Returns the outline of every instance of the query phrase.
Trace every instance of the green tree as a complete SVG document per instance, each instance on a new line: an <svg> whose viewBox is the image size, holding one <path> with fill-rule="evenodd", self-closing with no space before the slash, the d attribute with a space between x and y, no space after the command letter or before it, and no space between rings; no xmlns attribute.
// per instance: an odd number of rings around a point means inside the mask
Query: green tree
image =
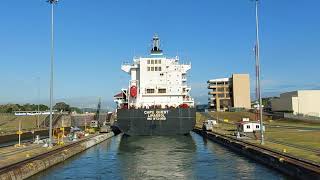
<svg viewBox="0 0 320 180"><path fill-rule="evenodd" d="M0 112L5 113L11 113L15 111L19 111L19 106L16 104L4 104L6 105L1 105L0 108Z"/></svg>
<svg viewBox="0 0 320 180"><path fill-rule="evenodd" d="M0 113L13 113L15 111L38 111L38 105L36 104L30 104L28 103L23 105L17 104L8 104L0 105ZM49 109L48 106L47 106L43 104L39 104L39 110L41 111L45 111Z"/></svg>
<svg viewBox="0 0 320 180"><path fill-rule="evenodd" d="M50 108L49 107L43 104L40 104L39 106L39 110L42 111L46 111Z"/></svg>
<svg viewBox="0 0 320 180"><path fill-rule="evenodd" d="M82 113L82 110L80 108L76 107L70 107L70 111L73 112Z"/></svg>
<svg viewBox="0 0 320 180"><path fill-rule="evenodd" d="M70 105L69 105L64 102L59 102L54 105L54 109L58 111L70 111Z"/></svg>

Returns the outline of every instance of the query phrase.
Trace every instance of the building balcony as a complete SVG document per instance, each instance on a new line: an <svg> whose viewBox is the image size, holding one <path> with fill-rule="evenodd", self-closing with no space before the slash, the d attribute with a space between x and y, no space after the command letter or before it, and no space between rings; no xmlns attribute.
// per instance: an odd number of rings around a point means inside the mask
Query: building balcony
<svg viewBox="0 0 320 180"><path fill-rule="evenodd" d="M207 88L210 89L223 88L229 88L229 85L208 85Z"/></svg>
<svg viewBox="0 0 320 180"><path fill-rule="evenodd" d="M209 94L207 95L214 95L221 94L225 94L227 92L221 91L222 92L218 91L212 91L207 93Z"/></svg>

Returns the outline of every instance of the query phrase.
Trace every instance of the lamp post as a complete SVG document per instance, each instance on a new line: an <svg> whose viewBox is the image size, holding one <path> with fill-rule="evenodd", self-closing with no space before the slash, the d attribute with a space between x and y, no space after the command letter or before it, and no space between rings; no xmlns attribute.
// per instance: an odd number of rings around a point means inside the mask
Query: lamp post
<svg viewBox="0 0 320 180"><path fill-rule="evenodd" d="M38 98L37 113L37 127L39 130L40 127L40 123L39 125L40 121L40 116L39 118L40 114L40 77L37 77L38 83L38 91L37 92Z"/></svg>
<svg viewBox="0 0 320 180"><path fill-rule="evenodd" d="M50 85L50 111L49 128L49 139L48 146L51 147L52 147L52 121L53 103L53 75L54 55L54 5L57 4L58 0L48 0L47 3L48 1L51 5L51 60Z"/></svg>
<svg viewBox="0 0 320 180"><path fill-rule="evenodd" d="M259 23L258 12L258 8L259 0L255 0L255 7L256 25L256 41L255 54L256 66L257 84L257 91L259 102L259 108L260 114L259 112L260 118L260 123L261 141L261 145L265 144L264 143L264 140L263 115L262 101L261 92L261 80L260 73L261 75L260 62L260 56L259 51L260 53L259 38Z"/></svg>

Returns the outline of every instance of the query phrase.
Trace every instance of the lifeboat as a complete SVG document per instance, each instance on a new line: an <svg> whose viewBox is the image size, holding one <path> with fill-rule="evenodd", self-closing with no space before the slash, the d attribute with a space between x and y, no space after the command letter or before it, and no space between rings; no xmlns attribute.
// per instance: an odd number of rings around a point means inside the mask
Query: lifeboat
<svg viewBox="0 0 320 180"><path fill-rule="evenodd" d="M185 104L180 104L179 107L185 109L189 108L189 105L184 103Z"/></svg>
<svg viewBox="0 0 320 180"><path fill-rule="evenodd" d="M133 86L130 87L130 96L136 98L137 96L137 87L133 85Z"/></svg>

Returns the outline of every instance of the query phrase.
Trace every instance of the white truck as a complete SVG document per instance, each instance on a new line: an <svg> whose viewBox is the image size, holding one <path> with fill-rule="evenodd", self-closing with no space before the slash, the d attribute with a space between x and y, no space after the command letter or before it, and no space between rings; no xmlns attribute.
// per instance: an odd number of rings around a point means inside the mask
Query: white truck
<svg viewBox="0 0 320 180"><path fill-rule="evenodd" d="M217 125L217 121L215 120L208 119L208 120L203 122L203 124L202 129L206 131L213 131L214 124L215 125Z"/></svg>

